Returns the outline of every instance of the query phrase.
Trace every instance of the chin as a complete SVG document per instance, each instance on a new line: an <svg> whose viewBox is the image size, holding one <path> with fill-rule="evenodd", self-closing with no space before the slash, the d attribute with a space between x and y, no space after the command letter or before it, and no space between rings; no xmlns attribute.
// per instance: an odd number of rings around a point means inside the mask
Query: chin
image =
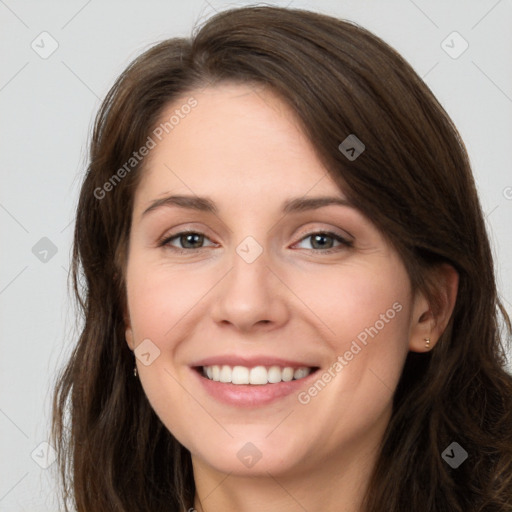
<svg viewBox="0 0 512 512"><path fill-rule="evenodd" d="M224 442L220 451L221 442L216 442L202 450L194 450L192 457L222 473L244 476L261 476L268 477L269 473L275 476L279 474L291 472L304 465L302 461L306 454L298 452L298 447L286 443L286 438L290 441L291 436L276 437L273 441L264 438L269 433L265 433L257 438L248 437L243 440L239 437Z"/></svg>

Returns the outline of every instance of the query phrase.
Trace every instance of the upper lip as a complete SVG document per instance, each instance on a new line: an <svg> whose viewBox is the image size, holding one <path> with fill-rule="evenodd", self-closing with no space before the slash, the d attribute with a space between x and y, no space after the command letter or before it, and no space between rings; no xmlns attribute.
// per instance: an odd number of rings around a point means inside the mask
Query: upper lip
<svg viewBox="0 0 512 512"><path fill-rule="evenodd" d="M212 366L216 365L220 366L225 365L233 367L236 366L242 366L250 368L258 366L273 366L297 368L302 367L315 368L319 365L312 364L308 362L287 359L271 356L267 356L263 355L259 356L253 356L249 357L233 355L219 355L206 358L196 362L191 365L193 367L197 367Z"/></svg>

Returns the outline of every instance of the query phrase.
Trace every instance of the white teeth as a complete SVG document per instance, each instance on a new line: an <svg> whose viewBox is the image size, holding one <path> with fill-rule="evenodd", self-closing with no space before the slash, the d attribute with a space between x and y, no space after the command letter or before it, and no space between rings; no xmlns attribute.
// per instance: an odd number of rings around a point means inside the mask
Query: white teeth
<svg viewBox="0 0 512 512"><path fill-rule="evenodd" d="M262 366L258 366L251 369L249 373L249 383L256 385L263 385L268 383L268 374L266 368Z"/></svg>
<svg viewBox="0 0 512 512"><path fill-rule="evenodd" d="M220 382L226 383L230 383L232 380L232 371L230 367L225 365L221 367L220 374Z"/></svg>
<svg viewBox="0 0 512 512"><path fill-rule="evenodd" d="M309 375L310 371L309 368L299 368L295 370L293 377L297 380L305 377Z"/></svg>
<svg viewBox="0 0 512 512"><path fill-rule="evenodd" d="M281 368L277 366L273 366L269 368L268 373L268 382L271 383L276 383L281 382L281 378L282 374Z"/></svg>
<svg viewBox="0 0 512 512"><path fill-rule="evenodd" d="M289 367L285 367L283 370L282 375L282 380L286 382L293 380L294 376L294 369Z"/></svg>
<svg viewBox="0 0 512 512"><path fill-rule="evenodd" d="M278 383L282 381L287 382L300 379L306 377L311 373L312 369L307 367L302 367L298 368L273 366L267 368L263 366L258 366L251 368L240 366L231 367L227 365L215 365L203 367L203 375L211 380L224 383L230 383L238 385L248 384L257 385L264 385L270 383Z"/></svg>
<svg viewBox="0 0 512 512"><path fill-rule="evenodd" d="M250 373L248 368L240 366L235 366L232 371L232 382L234 381L235 383L242 384L249 384L250 382Z"/></svg>

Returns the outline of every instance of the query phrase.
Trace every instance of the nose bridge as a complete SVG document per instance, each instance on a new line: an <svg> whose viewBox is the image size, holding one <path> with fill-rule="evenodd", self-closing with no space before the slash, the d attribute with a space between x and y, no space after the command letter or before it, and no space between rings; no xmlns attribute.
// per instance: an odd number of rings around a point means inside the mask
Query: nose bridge
<svg viewBox="0 0 512 512"><path fill-rule="evenodd" d="M280 285L270 268L272 264L270 254L266 249L264 240L258 241L255 236L248 235L234 247L234 252L230 261L231 270L227 274L218 290L213 309L213 317L218 322L226 321L245 331L257 323L278 323L284 319L286 310L283 300L282 290L278 289Z"/></svg>
<svg viewBox="0 0 512 512"><path fill-rule="evenodd" d="M246 302L247 308L256 306L260 301L269 299L262 298L269 293L269 286L272 286L268 279L269 267L269 253L264 246L265 242L260 235L261 244L254 236L248 234L235 248L235 253L232 258L232 268L231 275L229 279L229 292L236 295L240 305Z"/></svg>
<svg viewBox="0 0 512 512"><path fill-rule="evenodd" d="M258 242L254 236L248 235L238 244L235 250L236 254L248 265L252 264L259 259L267 260L265 258L260 258L263 253L266 252L262 244L264 244L264 241ZM263 237L259 236L260 240Z"/></svg>

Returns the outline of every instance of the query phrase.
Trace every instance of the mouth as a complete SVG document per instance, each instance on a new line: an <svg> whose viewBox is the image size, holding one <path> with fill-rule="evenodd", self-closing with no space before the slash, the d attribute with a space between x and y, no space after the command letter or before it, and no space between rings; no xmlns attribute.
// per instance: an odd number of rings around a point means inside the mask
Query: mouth
<svg viewBox="0 0 512 512"><path fill-rule="evenodd" d="M277 401L288 399L296 395L311 383L320 367L293 366L266 366L260 365L256 366L220 365L214 365L198 366L192 367L193 372L197 377L200 384L207 394L222 404L237 408L257 408L269 405Z"/></svg>
<svg viewBox="0 0 512 512"><path fill-rule="evenodd" d="M286 359L268 355L256 355L224 354L203 359L192 364L190 368L200 387L208 395L216 401L222 404L238 408L256 408L269 405L280 400L290 400L304 388L311 384L320 368L311 361Z"/></svg>
<svg viewBox="0 0 512 512"><path fill-rule="evenodd" d="M301 366L297 367L272 365L268 366L259 365L250 367L238 365L233 366L229 365L210 365L206 366L197 366L192 368L204 378L219 383L235 385L246 385L259 386L277 384L284 382L298 381L306 378L317 371L320 367L313 367Z"/></svg>

